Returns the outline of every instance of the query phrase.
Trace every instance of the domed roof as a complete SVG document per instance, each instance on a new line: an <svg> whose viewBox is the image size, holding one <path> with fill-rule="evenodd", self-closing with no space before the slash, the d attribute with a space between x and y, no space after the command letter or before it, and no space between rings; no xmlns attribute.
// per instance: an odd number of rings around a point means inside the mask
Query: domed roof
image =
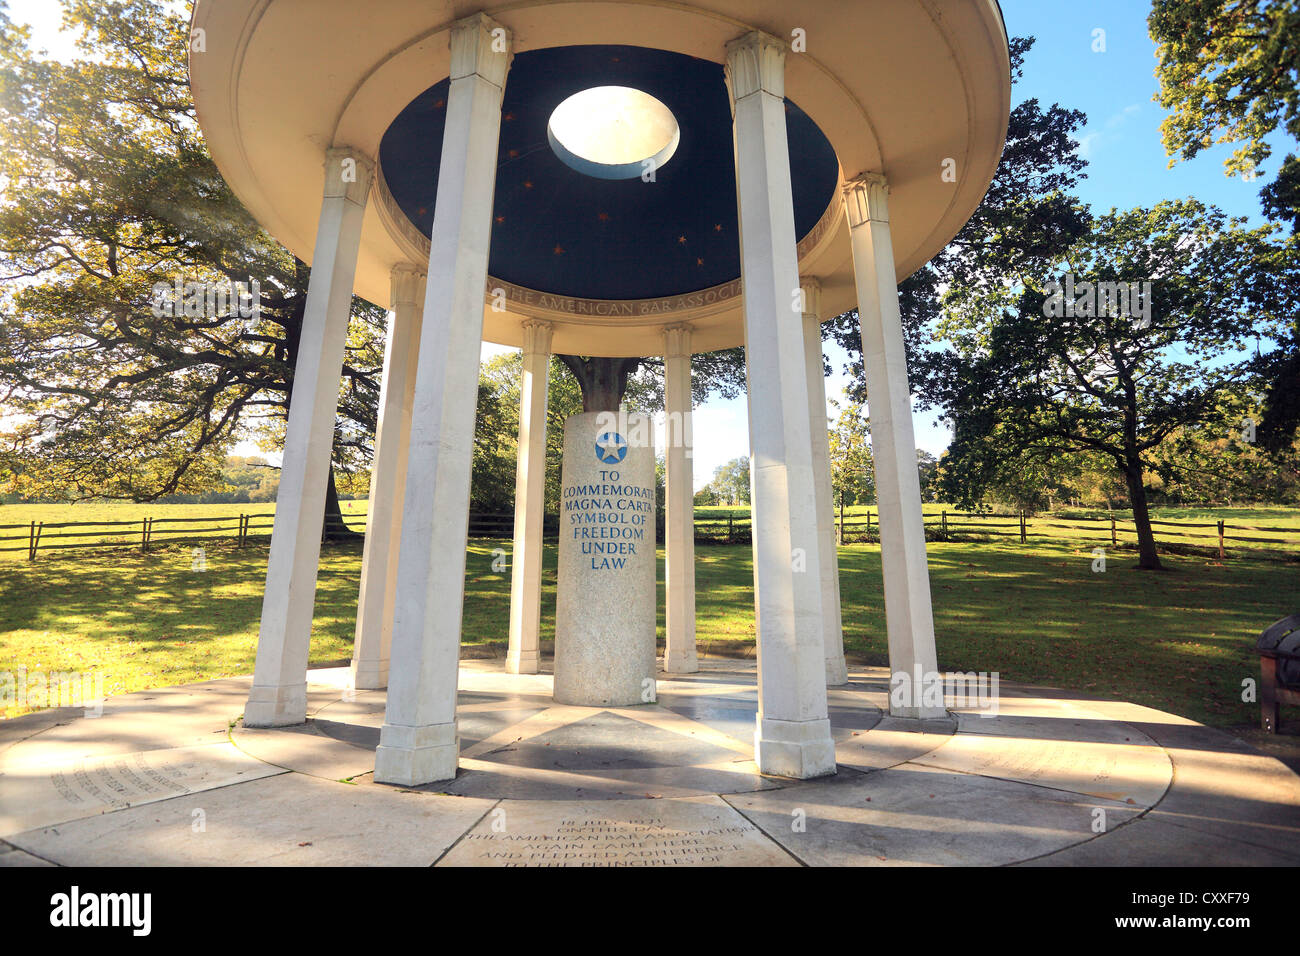
<svg viewBox="0 0 1300 956"><path fill-rule="evenodd" d="M506 311L485 309L485 339L518 346L521 320L540 316L555 322L555 352L642 356L660 351L662 326L689 321L696 351L737 345L744 341L732 133L722 66L726 42L753 29L798 41L786 60L787 125L801 274L821 280L824 318L855 307L852 263L839 185L862 172L881 171L888 178L895 258L901 279L939 251L973 213L995 171L1005 136L1010 92L1007 40L994 0L816 0L795 5L779 0L702 0L686 2L483 3L483 11L513 32L515 54L504 91L488 286L505 294ZM327 147L348 146L376 158L378 173L365 216L355 292L381 305L388 305L390 268L402 261L424 266L433 214L449 68L448 29L463 12L445 0L379 0L360 12L354 0L196 0L193 26L204 30L204 51L191 54L191 79L200 122L218 167L253 215L304 262L312 257ZM652 180L591 176L557 142L549 125L556 108L575 93L607 85L642 91L670 112L679 136Z"/></svg>

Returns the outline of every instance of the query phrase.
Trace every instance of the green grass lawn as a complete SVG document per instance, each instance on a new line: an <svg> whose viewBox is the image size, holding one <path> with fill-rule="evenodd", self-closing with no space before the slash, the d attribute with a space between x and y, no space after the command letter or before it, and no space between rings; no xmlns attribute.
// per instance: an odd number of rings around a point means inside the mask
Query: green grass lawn
<svg viewBox="0 0 1300 956"><path fill-rule="evenodd" d="M1240 701L1242 679L1259 675L1253 640L1262 627L1300 608L1300 573L1295 564L1244 558L1220 564L1203 558L1171 557L1169 573L1133 571L1131 557L1112 553L1104 573L1094 573L1088 548L1049 543L933 542L929 550L939 656L942 669L999 671L1004 679L1049 684L1123 697L1216 725L1248 724L1257 719L1257 707ZM215 540L206 546L207 571L194 571L190 547L175 545L145 554L133 550L68 552L0 565L0 671L101 671L108 694L252 672L267 554L264 542L242 549ZM754 642L750 547L697 546L697 634L701 643ZM327 545L322 552L311 660L318 665L350 658L361 555L360 541ZM886 663L879 546L863 543L839 549L846 651L861 663ZM504 647L508 627L509 577L492 570L492 550L509 542L472 540L467 559L464 640L467 645L495 644ZM543 583L543 641L553 638L556 552L548 545Z"/></svg>

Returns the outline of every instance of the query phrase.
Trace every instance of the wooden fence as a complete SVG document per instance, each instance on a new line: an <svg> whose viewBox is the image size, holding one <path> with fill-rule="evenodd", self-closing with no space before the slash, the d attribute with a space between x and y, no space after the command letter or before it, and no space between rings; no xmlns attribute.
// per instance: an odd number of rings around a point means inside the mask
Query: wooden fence
<svg viewBox="0 0 1300 956"><path fill-rule="evenodd" d="M1032 540L1055 540L1115 547L1136 545L1136 528L1131 518L1122 518L1113 513L1102 515L1079 515L1053 513L1032 517L1023 513L1006 515L945 510L924 515L923 521L928 540L964 540L1005 537L1026 545ZM1151 518L1158 548L1168 551L1200 549L1222 560L1228 558L1230 550L1300 561L1300 528L1252 525L1220 519L1210 522L1176 521ZM734 544L751 542L751 525L748 516L715 515L696 519L696 540L701 543ZM834 521L839 544L878 540L878 513L845 514L841 509Z"/></svg>
<svg viewBox="0 0 1300 956"><path fill-rule="evenodd" d="M0 524L0 553L26 551L28 561L35 560L38 551L90 548L104 549L131 547L147 552L152 545L185 542L201 543L204 539L233 540L237 547L246 547L253 539L269 539L274 519L274 513L242 514L227 516L173 517L146 517L128 521L46 522L32 521L27 524ZM475 514L470 514L469 533L474 538L509 538L513 536L514 518L511 514ZM364 529L366 514L345 514L342 524L337 516L327 519L322 528L322 541L339 529L356 532Z"/></svg>
<svg viewBox="0 0 1300 956"><path fill-rule="evenodd" d="M129 521L61 522L0 525L0 552L25 551L30 562L42 551L84 548L136 547L146 552L155 544L199 542L209 538L234 541L238 548L269 537L275 516L271 513L242 514L229 516L147 517ZM1117 547L1133 545L1137 536L1132 520L1114 515L1078 515L1051 513L1035 517L945 510L923 516L927 537L933 540L961 540L1007 538L1024 545L1032 540L1054 540ZM1275 526L1259 526L1221 520L1206 523L1152 519L1158 546L1165 550L1193 550L1226 559L1231 551L1300 561L1300 529ZM700 515L695 518L695 540L702 544L748 544L752 539L749 515ZM835 521L837 540L842 543L878 540L878 513L846 514L841 509ZM471 513L468 534L476 538L510 539L514 529L514 514ZM364 528L365 513L345 515L353 520L352 526L333 517L323 528L322 539L341 527L354 532ZM553 540L558 533L558 519L547 515L543 534Z"/></svg>

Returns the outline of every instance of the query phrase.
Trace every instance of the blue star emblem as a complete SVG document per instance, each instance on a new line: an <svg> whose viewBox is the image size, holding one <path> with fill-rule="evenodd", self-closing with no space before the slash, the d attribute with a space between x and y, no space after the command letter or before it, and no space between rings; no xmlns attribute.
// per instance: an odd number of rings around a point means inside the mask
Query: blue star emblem
<svg viewBox="0 0 1300 956"><path fill-rule="evenodd" d="M607 432L601 435L595 443L597 461L604 463L619 463L623 461L627 452L627 442L620 434Z"/></svg>

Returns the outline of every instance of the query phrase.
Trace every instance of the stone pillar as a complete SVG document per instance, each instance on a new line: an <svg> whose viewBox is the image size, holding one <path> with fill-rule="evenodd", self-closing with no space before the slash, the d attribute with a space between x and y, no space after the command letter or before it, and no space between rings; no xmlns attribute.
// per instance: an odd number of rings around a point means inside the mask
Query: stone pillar
<svg viewBox="0 0 1300 956"><path fill-rule="evenodd" d="M858 298L869 405L869 418L877 493L887 631L892 678L890 711L893 716L920 718L944 716L943 700L922 693L923 686L938 674L913 422L887 204L887 186L883 175L868 173L844 186Z"/></svg>
<svg viewBox="0 0 1300 956"><path fill-rule="evenodd" d="M554 698L557 703L597 706L630 705L655 701L657 589L656 581L655 458L652 421L646 415L587 411L571 416L565 423L561 492L554 677Z"/></svg>
<svg viewBox="0 0 1300 956"><path fill-rule="evenodd" d="M346 147L326 150L324 191L293 381L261 619L254 679L243 718L249 727L286 726L306 721L306 674L325 504L340 383L363 216L374 167L368 158Z"/></svg>
<svg viewBox="0 0 1300 956"><path fill-rule="evenodd" d="M759 670L756 760L762 773L809 779L835 772L835 756L828 717L821 615L821 577L818 556L816 499L809 424L809 387L798 298L799 280L784 106L784 43L754 31L727 45L726 77L732 98L741 246L750 432L754 567Z"/></svg>
<svg viewBox="0 0 1300 956"><path fill-rule="evenodd" d="M821 606L826 682L829 687L848 683L843 644L837 548L829 455L824 368L821 332L821 284L816 278L801 278L803 337L808 382L809 410L817 514L818 558L821 577Z"/></svg>
<svg viewBox="0 0 1300 956"><path fill-rule="evenodd" d="M451 69L414 398L398 572L387 708L376 757L375 780L410 786L454 778L458 763L456 703L465 570L469 496L485 289L496 173L502 93L511 58L509 34L488 17L478 14L456 22L451 29Z"/></svg>
<svg viewBox="0 0 1300 956"><path fill-rule="evenodd" d="M693 673L698 671L695 627L694 518L692 460L692 407L690 326L678 325L665 329L665 427L666 507L665 551L666 639L664 670L669 673Z"/></svg>
<svg viewBox="0 0 1300 956"><path fill-rule="evenodd" d="M353 686L359 689L383 689L388 679L402 508L426 273L408 264L398 264L391 272L391 316L387 334L371 482L352 664Z"/></svg>
<svg viewBox="0 0 1300 956"><path fill-rule="evenodd" d="M520 393L519 425L509 639L506 669L509 673L536 674L540 669L540 651L539 646L543 524L546 469L546 430L550 352L552 329L550 323L530 320L523 323L524 340Z"/></svg>

